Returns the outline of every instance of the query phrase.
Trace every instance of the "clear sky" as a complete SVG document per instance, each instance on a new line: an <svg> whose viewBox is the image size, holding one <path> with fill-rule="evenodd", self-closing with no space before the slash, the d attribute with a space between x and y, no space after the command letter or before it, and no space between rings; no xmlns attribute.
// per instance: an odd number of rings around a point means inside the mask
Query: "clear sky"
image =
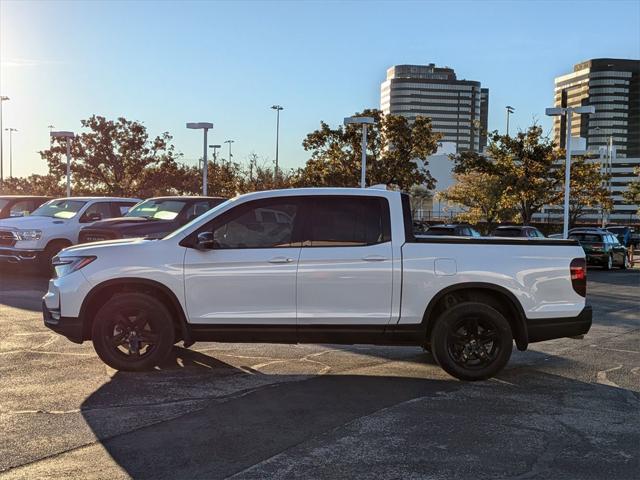
<svg viewBox="0 0 640 480"><path fill-rule="evenodd" d="M275 147L275 112L268 108L275 103L282 104L280 160L283 167L301 166L308 158L300 143L323 120L337 126L344 117L368 107L379 108L379 88L389 65L408 63L432 63L453 67L460 78L477 80L490 89L489 129L504 129L504 105L515 106L511 125L525 129L535 117L549 129L543 110L553 102L553 77L570 72L574 63L597 57L640 58L640 1L481 1L363 2L311 1L301 2L113 1L0 0L0 93L12 98L4 104L4 127L14 127L14 176L46 172L46 166L36 152L48 146L48 124L62 130L80 130L80 120L93 114L142 120L153 135L169 130L186 161L195 163L202 150L202 133L185 129L186 121L212 121L215 125L210 144L233 138L235 160L244 160L251 151L273 160ZM8 170L8 137L5 132L5 175Z"/></svg>

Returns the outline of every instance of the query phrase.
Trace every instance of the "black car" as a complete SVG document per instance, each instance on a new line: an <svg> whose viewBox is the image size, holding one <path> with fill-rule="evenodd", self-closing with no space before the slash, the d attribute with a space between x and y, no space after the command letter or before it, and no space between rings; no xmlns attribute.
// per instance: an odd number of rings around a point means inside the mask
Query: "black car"
<svg viewBox="0 0 640 480"><path fill-rule="evenodd" d="M481 237L480 233L468 225L464 224L443 224L441 225L436 225L429 227L425 234L426 235L458 236L475 237Z"/></svg>
<svg viewBox="0 0 640 480"><path fill-rule="evenodd" d="M606 230L614 234L618 240L623 246L628 247L632 245L635 247L638 247L638 238L634 235L635 231L634 228L628 226L612 225L607 225Z"/></svg>
<svg viewBox="0 0 640 480"><path fill-rule="evenodd" d="M83 243L124 238L136 238L141 237L153 239L161 238L225 201L226 199L218 197L179 197L159 197L148 199L135 205L122 217L109 219L97 222L88 227L82 229L79 235L79 243Z"/></svg>
<svg viewBox="0 0 640 480"><path fill-rule="evenodd" d="M9 195L11 196L0 196L0 219L4 218L21 217L29 214L43 204L52 199L51 197L39 196Z"/></svg>
<svg viewBox="0 0 640 480"><path fill-rule="evenodd" d="M615 235L607 230L595 228L577 228L569 231L569 238L579 242L585 252L587 263L594 265L599 265L608 270L615 266L624 269L629 268L629 260L626 248L620 243Z"/></svg>
<svg viewBox="0 0 640 480"><path fill-rule="evenodd" d="M491 232L490 236L495 237L509 237L532 238L532 239L539 238L545 238L545 235L539 230L536 227L528 226L508 225L510 226L500 226L496 228Z"/></svg>

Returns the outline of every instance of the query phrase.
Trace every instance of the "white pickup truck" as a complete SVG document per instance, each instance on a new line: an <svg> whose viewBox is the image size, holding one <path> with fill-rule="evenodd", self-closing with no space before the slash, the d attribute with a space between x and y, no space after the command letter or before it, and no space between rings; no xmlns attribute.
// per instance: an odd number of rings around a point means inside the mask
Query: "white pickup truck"
<svg viewBox="0 0 640 480"><path fill-rule="evenodd" d="M49 270L51 258L62 249L78 242L78 236L81 229L103 219L122 216L132 206L140 201L136 199L113 197L71 197L51 200L42 205L27 216L0 220L0 262L6 263L38 265L45 270Z"/></svg>
<svg viewBox="0 0 640 480"><path fill-rule="evenodd" d="M253 193L230 199L160 240L128 239L81 245L65 249L53 260L57 273L43 299L44 325L76 342L92 340L100 359L117 370L145 370L161 363L178 340L189 346L196 341L413 345L429 349L441 367L457 378L468 380L487 379L501 370L511 357L513 341L521 351L532 342L585 334L591 327L591 309L586 304L586 270L584 252L576 241L540 239L414 236L408 196L380 189L297 189Z"/></svg>

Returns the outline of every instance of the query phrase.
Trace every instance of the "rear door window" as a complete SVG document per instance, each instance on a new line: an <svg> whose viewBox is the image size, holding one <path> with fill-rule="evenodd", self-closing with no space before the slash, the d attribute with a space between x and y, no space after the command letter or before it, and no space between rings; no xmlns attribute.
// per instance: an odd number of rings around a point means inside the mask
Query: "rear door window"
<svg viewBox="0 0 640 480"><path fill-rule="evenodd" d="M314 198L312 211L307 223L304 246L319 247L352 246L367 246L391 241L390 219L388 201L379 197L356 197L326 196L324 197Z"/></svg>

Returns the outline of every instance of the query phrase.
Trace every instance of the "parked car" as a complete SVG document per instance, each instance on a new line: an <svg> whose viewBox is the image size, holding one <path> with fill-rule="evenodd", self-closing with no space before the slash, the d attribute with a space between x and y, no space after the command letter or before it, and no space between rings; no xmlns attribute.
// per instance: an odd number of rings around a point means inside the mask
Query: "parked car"
<svg viewBox="0 0 640 480"><path fill-rule="evenodd" d="M0 262L36 265L47 271L50 267L50 261L60 250L78 242L79 230L84 226L106 218L123 215L132 206L140 200L125 198L99 197L70 197L51 200L38 208L26 217L11 218L0 220Z"/></svg>
<svg viewBox="0 0 640 480"><path fill-rule="evenodd" d="M628 226L622 226L610 225L606 227L606 230L612 233L624 247L630 247L633 243L634 247L638 246L635 242L637 241L637 237L633 237L635 232L633 228Z"/></svg>
<svg viewBox="0 0 640 480"><path fill-rule="evenodd" d="M584 253L577 241L521 238L417 237L413 234L409 197L399 192L372 189L312 188L249 193L229 200L160 240L126 239L80 245L63 250L53 261L56 273L43 300L44 325L76 342L91 340L101 360L118 370L145 370L163 362L176 342L182 340L187 348L196 341L421 345L431 350L439 365L453 376L468 380L486 379L498 373L510 359L514 339L520 351L532 342L585 334L591 327L591 309L586 304L586 267Z"/></svg>
<svg viewBox="0 0 640 480"><path fill-rule="evenodd" d="M511 237L540 238L545 238L544 234L539 230L535 227L529 226L524 226L510 225L508 226L499 226L492 231L491 234L492 237Z"/></svg>
<svg viewBox="0 0 640 480"><path fill-rule="evenodd" d="M83 243L122 238L133 238L140 237L154 239L161 238L226 200L224 198L216 197L178 197L159 197L148 199L131 208L124 216L102 220L82 229L79 236L79 243Z"/></svg>
<svg viewBox="0 0 640 480"><path fill-rule="evenodd" d="M0 219L9 218L21 217L29 214L41 205L51 199L51 197L39 196L12 195L8 196L0 196Z"/></svg>
<svg viewBox="0 0 640 480"><path fill-rule="evenodd" d="M468 225L464 224L443 224L441 225L436 225L429 227L425 234L426 235L454 236L477 237L481 237L480 233Z"/></svg>
<svg viewBox="0 0 640 480"><path fill-rule="evenodd" d="M624 269L629 268L629 260L627 250L618 240L614 234L606 230L593 228L593 229L582 228L580 229L572 229L569 233L569 238L577 240L585 251L587 264L599 265L608 270L615 266Z"/></svg>

